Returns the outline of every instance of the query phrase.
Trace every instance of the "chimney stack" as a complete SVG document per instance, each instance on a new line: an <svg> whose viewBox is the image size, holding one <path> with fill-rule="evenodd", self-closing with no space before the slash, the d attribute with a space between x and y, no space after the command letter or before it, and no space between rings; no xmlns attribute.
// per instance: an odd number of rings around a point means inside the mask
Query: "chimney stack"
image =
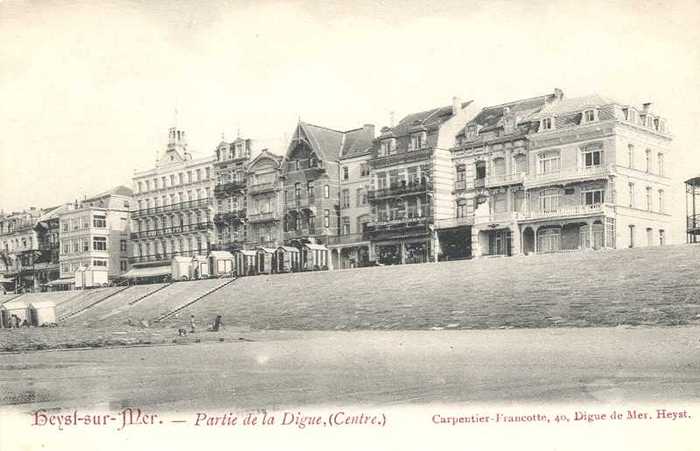
<svg viewBox="0 0 700 451"><path fill-rule="evenodd" d="M642 104L642 105L644 113L648 113L652 104L651 102L649 102Z"/></svg>
<svg viewBox="0 0 700 451"><path fill-rule="evenodd" d="M455 115L461 110L461 100L458 96L453 96L452 101L452 114Z"/></svg>
<svg viewBox="0 0 700 451"><path fill-rule="evenodd" d="M560 101L564 98L564 94L562 90L558 88L555 88L554 91L555 100Z"/></svg>
<svg viewBox="0 0 700 451"><path fill-rule="evenodd" d="M373 140L375 137L375 125L373 124L365 124L364 123L363 128L366 134L369 138Z"/></svg>

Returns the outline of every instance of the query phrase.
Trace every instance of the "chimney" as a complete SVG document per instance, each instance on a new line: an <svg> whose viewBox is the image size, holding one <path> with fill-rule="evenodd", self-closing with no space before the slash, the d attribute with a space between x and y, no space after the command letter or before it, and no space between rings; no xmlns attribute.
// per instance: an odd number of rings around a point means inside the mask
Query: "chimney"
<svg viewBox="0 0 700 451"><path fill-rule="evenodd" d="M648 113L652 104L651 102L647 102L647 103L642 104L643 110L644 113Z"/></svg>
<svg viewBox="0 0 700 451"><path fill-rule="evenodd" d="M452 99L452 114L455 115L460 111L461 111L461 100L459 97L455 96Z"/></svg>
<svg viewBox="0 0 700 451"><path fill-rule="evenodd" d="M373 140L375 137L375 125L373 124L365 124L364 123L363 128L366 134L369 138Z"/></svg>
<svg viewBox="0 0 700 451"><path fill-rule="evenodd" d="M558 88L555 88L554 91L554 96L556 101L560 101L564 98L564 94L562 90Z"/></svg>

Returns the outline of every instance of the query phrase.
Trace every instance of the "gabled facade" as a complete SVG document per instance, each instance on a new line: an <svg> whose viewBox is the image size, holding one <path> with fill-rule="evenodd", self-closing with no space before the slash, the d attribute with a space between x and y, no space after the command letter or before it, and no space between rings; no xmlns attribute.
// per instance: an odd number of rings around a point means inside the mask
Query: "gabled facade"
<svg viewBox="0 0 700 451"><path fill-rule="evenodd" d="M343 132L299 121L286 155L285 182L285 199L284 236L285 243L300 246L305 243L316 244L327 244L330 237L338 236L340 231L340 159L345 148L356 145L360 146L359 141L371 142L368 129L362 128Z"/></svg>
<svg viewBox="0 0 700 451"><path fill-rule="evenodd" d="M449 230L456 226L453 220L453 194L454 174L450 150L454 143L454 138L459 130L474 114L472 102L461 103L456 97L451 105L408 115L394 127L385 127L375 141L370 161L371 181L368 197L372 213L372 221L367 226L367 234L372 243L372 259L382 264L398 264L437 261L441 253L438 229Z"/></svg>
<svg viewBox="0 0 700 451"><path fill-rule="evenodd" d="M250 160L252 141L248 139L239 138L230 143L221 142L217 148L214 168L216 184L214 188L214 194L216 201L216 213L213 218L216 230L216 248L220 250L234 251L242 248L246 240L246 203L247 167Z"/></svg>
<svg viewBox="0 0 700 451"><path fill-rule="evenodd" d="M283 244L282 220L284 216L284 182L283 177L284 157L276 155L265 149L251 161L247 169L247 234L246 247L250 249L261 247L275 249Z"/></svg>
<svg viewBox="0 0 700 451"><path fill-rule="evenodd" d="M35 227L42 211L36 208L29 209L0 216L0 278L4 279L3 285L7 285L6 289L13 289L17 291L28 290L34 290L38 287L32 266L39 253L39 246L37 233Z"/></svg>

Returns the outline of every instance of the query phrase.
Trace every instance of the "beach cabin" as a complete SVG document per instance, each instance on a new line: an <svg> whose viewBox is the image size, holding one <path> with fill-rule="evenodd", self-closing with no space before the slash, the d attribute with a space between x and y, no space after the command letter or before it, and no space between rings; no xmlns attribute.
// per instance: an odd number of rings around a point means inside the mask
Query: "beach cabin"
<svg viewBox="0 0 700 451"><path fill-rule="evenodd" d="M4 328L12 328L17 327L22 324L24 320L29 321L28 305L20 300L11 300L13 301L6 302L0 306L0 326Z"/></svg>
<svg viewBox="0 0 700 451"><path fill-rule="evenodd" d="M171 260L171 264L172 278L174 281L181 280L191 280L191 270L192 258L184 256L174 256Z"/></svg>
<svg viewBox="0 0 700 451"><path fill-rule="evenodd" d="M106 267L98 266L91 266L87 267L81 266L74 272L74 283L76 289L81 289L99 287L108 285L108 271Z"/></svg>
<svg viewBox="0 0 700 451"><path fill-rule="evenodd" d="M209 263L207 257L199 255L192 256L192 279L199 279L208 278L210 274Z"/></svg>
<svg viewBox="0 0 700 451"><path fill-rule="evenodd" d="M34 326L38 326L56 324L56 318L55 303L52 301L47 300L43 301L34 301L29 306L29 316L30 318L29 323Z"/></svg>
<svg viewBox="0 0 700 451"><path fill-rule="evenodd" d="M325 246L319 244L307 243L302 247L302 257L303 267L305 271L328 269L329 263L328 257L329 251Z"/></svg>
<svg viewBox="0 0 700 451"><path fill-rule="evenodd" d="M209 265L212 275L217 277L228 276L232 276L234 271L234 256L230 252L224 251L212 251L209 255Z"/></svg>
<svg viewBox="0 0 700 451"><path fill-rule="evenodd" d="M256 251L250 250L238 250L235 252L236 268L236 273L238 276L255 275L256 273Z"/></svg>
<svg viewBox="0 0 700 451"><path fill-rule="evenodd" d="M282 273L295 271L299 271L301 266L301 254L298 248L287 246L281 246L277 248L276 253L277 272Z"/></svg>
<svg viewBox="0 0 700 451"><path fill-rule="evenodd" d="M270 274L276 271L276 250L272 248L261 247L256 247L256 272L259 274Z"/></svg>

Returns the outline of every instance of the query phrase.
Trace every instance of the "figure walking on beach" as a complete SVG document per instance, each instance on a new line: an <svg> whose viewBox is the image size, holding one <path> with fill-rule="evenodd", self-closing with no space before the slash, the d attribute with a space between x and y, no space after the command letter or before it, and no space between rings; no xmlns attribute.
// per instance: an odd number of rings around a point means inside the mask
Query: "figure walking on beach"
<svg viewBox="0 0 700 451"><path fill-rule="evenodd" d="M195 315L193 313L190 317L190 325L191 329L190 333L195 333L196 325L195 319Z"/></svg>
<svg viewBox="0 0 700 451"><path fill-rule="evenodd" d="M223 326L222 315L217 315L217 316L215 319L213 327L213 331L219 331Z"/></svg>

